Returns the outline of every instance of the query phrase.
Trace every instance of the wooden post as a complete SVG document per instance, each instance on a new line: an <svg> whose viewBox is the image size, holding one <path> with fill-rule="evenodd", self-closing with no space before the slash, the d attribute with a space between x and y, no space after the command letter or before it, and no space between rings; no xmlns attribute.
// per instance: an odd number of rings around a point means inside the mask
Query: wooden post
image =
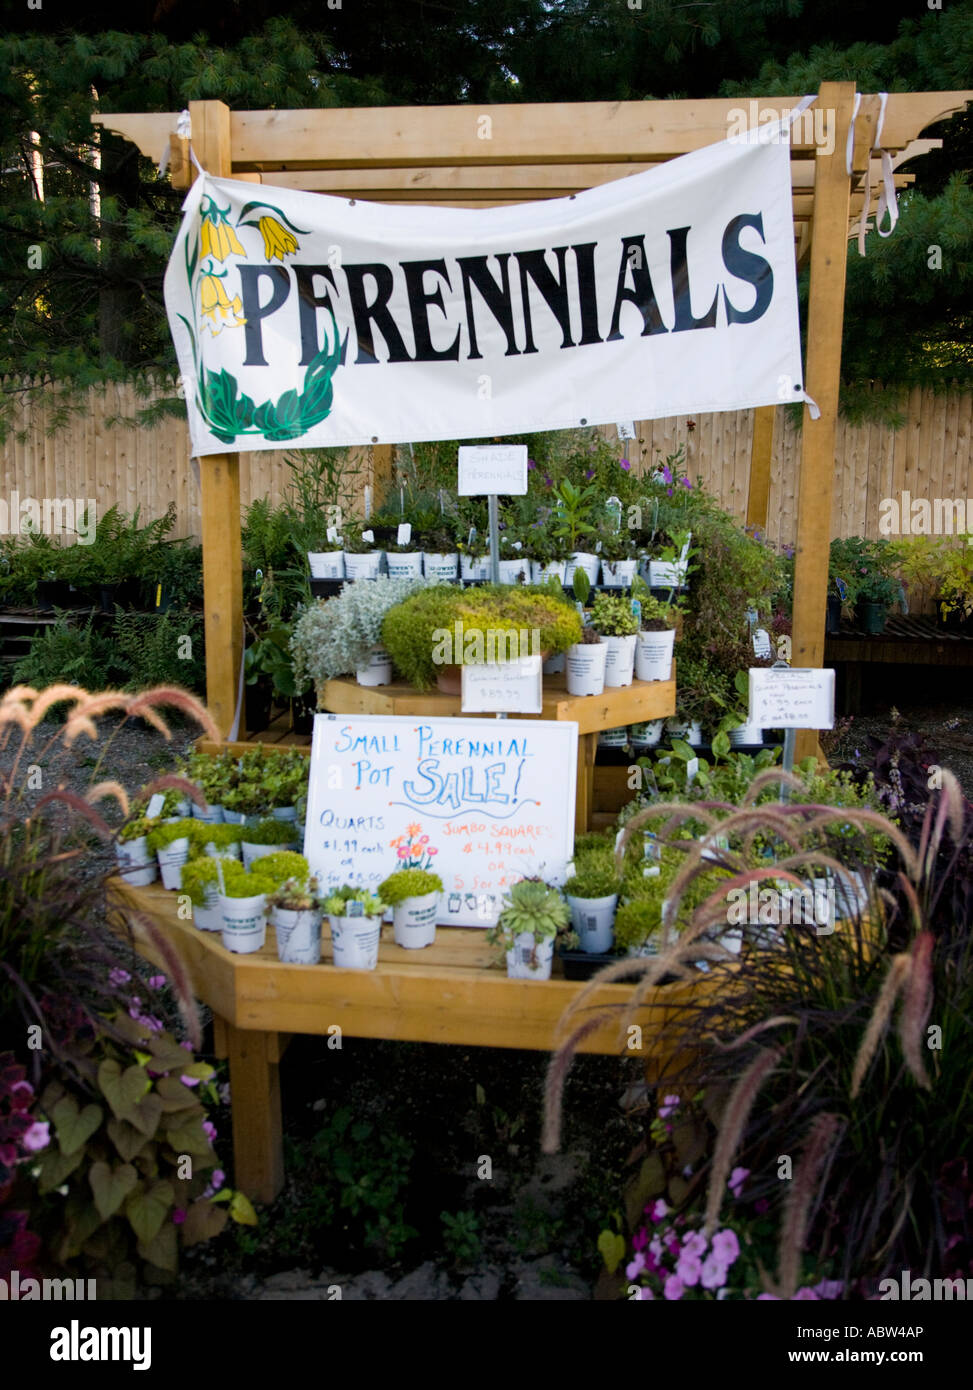
<svg viewBox="0 0 973 1390"><path fill-rule="evenodd" d="M379 444L372 447L372 471L373 505L376 509L384 501L391 490L394 482L393 472L394 452L394 446L390 444Z"/></svg>
<svg viewBox="0 0 973 1390"><path fill-rule="evenodd" d="M805 389L820 408L820 417L813 421L805 404L798 498L798 525L794 584L792 664L798 667L823 666L834 465L834 447L838 401L851 181L846 166L846 141L855 93L855 83L823 83L819 89L818 108L825 112L831 154L820 145L815 155L815 180L809 292ZM817 755L817 732L799 729L796 742L796 759Z"/></svg>
<svg viewBox="0 0 973 1390"><path fill-rule="evenodd" d="M771 466L776 406L765 406L754 409L747 514L747 525L757 527L763 535L767 530Z"/></svg>
<svg viewBox="0 0 973 1390"><path fill-rule="evenodd" d="M239 453L228 453L200 457L201 521L205 620L207 703L210 713L225 736L232 729L237 705L243 645L243 617ZM193 151L206 173L228 178L232 173L229 108L220 101L190 101Z"/></svg>
<svg viewBox="0 0 973 1390"><path fill-rule="evenodd" d="M248 1196L264 1203L271 1203L281 1191L284 1177L281 1098L279 1076L280 1050L277 1033L239 1029L228 1023L225 1027L225 1042L228 1054L231 1094L235 1185Z"/></svg>

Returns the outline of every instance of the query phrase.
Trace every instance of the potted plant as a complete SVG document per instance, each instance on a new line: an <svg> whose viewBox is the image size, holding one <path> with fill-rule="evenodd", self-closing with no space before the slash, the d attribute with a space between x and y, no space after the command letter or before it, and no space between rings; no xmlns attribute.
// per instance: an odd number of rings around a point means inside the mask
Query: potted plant
<svg viewBox="0 0 973 1390"><path fill-rule="evenodd" d="M382 645L382 628L386 615L406 598L428 587L428 582L421 578L393 578L380 576L368 584L348 586L336 597L310 604L295 622L291 646L296 680L312 682L319 690L330 679L355 672L360 684L373 685L387 683L391 680L391 665L388 654Z"/></svg>
<svg viewBox="0 0 973 1390"><path fill-rule="evenodd" d="M472 526L466 539L456 543L460 558L460 578L467 583L483 583L492 581L492 567L488 531Z"/></svg>
<svg viewBox="0 0 973 1390"><path fill-rule="evenodd" d="M228 753L214 756L195 752L187 759L182 774L201 789L208 804L204 810L192 802L191 811L194 818L207 823L217 824L223 821L222 797L238 780L238 770L235 762Z"/></svg>
<svg viewBox="0 0 973 1390"><path fill-rule="evenodd" d="M270 925L274 927L279 960L285 963L312 965L320 962L321 950L322 898L317 878L310 874L306 860L301 856L303 869L277 886L267 895L266 909Z"/></svg>
<svg viewBox="0 0 973 1390"><path fill-rule="evenodd" d="M293 822L279 820L272 817L260 822L254 826L244 829L241 840L241 845L244 869L249 870L256 860L280 850L294 846L296 842L296 828Z"/></svg>
<svg viewBox="0 0 973 1390"><path fill-rule="evenodd" d="M688 530L674 530L670 534L668 543L660 548L658 557L649 562L649 586L653 589L660 589L670 592L685 588L691 568L690 561L695 553L691 548L692 532Z"/></svg>
<svg viewBox="0 0 973 1390"><path fill-rule="evenodd" d="M608 649L593 626L585 626L582 630L580 640L568 648L566 654L566 684L568 694L577 696L602 695L605 684L605 668Z"/></svg>
<svg viewBox="0 0 973 1390"><path fill-rule="evenodd" d="M660 741L665 723L665 718L629 726L629 743L635 748L647 748L657 746Z"/></svg>
<svg viewBox="0 0 973 1390"><path fill-rule="evenodd" d="M203 931L219 932L223 931L223 913L220 903L220 875L223 867L230 861L237 863L236 859L229 855L192 858L183 866L182 873L181 891L188 896L192 905L194 927Z"/></svg>
<svg viewBox="0 0 973 1390"><path fill-rule="evenodd" d="M418 869L405 869L393 873L380 886L378 893L381 899L393 908L393 930L396 944L406 949L421 948L434 944L440 893L444 890L439 875Z"/></svg>
<svg viewBox="0 0 973 1390"><path fill-rule="evenodd" d="M542 585L554 580L558 586L564 585L568 551L567 540L549 520L540 520L529 528L526 547L531 559L531 582L536 585Z"/></svg>
<svg viewBox="0 0 973 1390"><path fill-rule="evenodd" d="M672 661L677 619L675 612L670 604L648 594L640 599L641 608L640 627L637 637L635 657L635 675L637 679L647 681L670 680L672 671Z"/></svg>
<svg viewBox="0 0 973 1390"><path fill-rule="evenodd" d="M640 896L623 903L617 909L614 926L614 942L630 956L654 955L659 953L662 932L661 899L656 896Z"/></svg>
<svg viewBox="0 0 973 1390"><path fill-rule="evenodd" d="M444 584L415 593L387 612L382 627L382 640L404 678L421 691L435 684L447 693L460 693L462 665L517 658L537 649L543 657L568 648L580 636L580 622L575 608L562 597L544 590L493 585L464 589Z"/></svg>
<svg viewBox="0 0 973 1390"><path fill-rule="evenodd" d="M581 487L566 479L561 482L556 490L557 519L556 533L565 539L568 554L563 581L567 586L572 583L575 572L580 568L586 575L591 586L597 581L601 559L594 549L586 549L588 544L594 545L597 529L592 522L592 509L598 495L597 489L592 486Z"/></svg>
<svg viewBox="0 0 973 1390"><path fill-rule="evenodd" d="M499 580L500 584L519 585L527 584L530 577L530 561L524 547L524 540L519 526L513 521L507 521L500 535Z"/></svg>
<svg viewBox="0 0 973 1390"><path fill-rule="evenodd" d="M255 872L248 872L236 860L215 860L221 885L218 896L219 906L223 916L222 941L225 948L234 953L248 954L263 949L266 937L265 905L267 894L274 886L269 879Z"/></svg>
<svg viewBox="0 0 973 1390"><path fill-rule="evenodd" d="M365 523L355 522L346 524L343 529L344 565L346 580L376 579L380 573L383 551L376 546L373 530Z"/></svg>
<svg viewBox="0 0 973 1390"><path fill-rule="evenodd" d="M420 577L423 573L424 555L423 550L419 548L413 536L412 522L402 522L395 529L395 538L386 543L386 561L388 578L408 579Z"/></svg>
<svg viewBox="0 0 973 1390"><path fill-rule="evenodd" d="M600 593L595 597L591 612L591 625L599 634L601 641L606 647L605 685L609 687L627 686L632 683L639 620L633 611L631 600L619 595Z"/></svg>
<svg viewBox="0 0 973 1390"><path fill-rule="evenodd" d="M147 834L148 850L157 855L163 887L168 890L179 890L181 886L181 869L190 857L191 841L195 838L197 822L190 818L158 823Z"/></svg>
<svg viewBox="0 0 973 1390"><path fill-rule="evenodd" d="M617 589L630 587L635 577L638 563L632 538L627 530L612 531L605 528L600 534L601 581L603 586Z"/></svg>
<svg viewBox="0 0 973 1390"><path fill-rule="evenodd" d="M328 526L325 514L313 510L306 512L295 512L289 516L289 538L295 549L306 553L311 578L321 580L344 580L345 574L343 543L336 526Z"/></svg>
<svg viewBox="0 0 973 1390"><path fill-rule="evenodd" d="M289 649L291 625L275 618L252 633L251 640L244 651L245 719L248 730L259 733L268 727L275 694L287 696L293 689L293 672Z"/></svg>
<svg viewBox="0 0 973 1390"><path fill-rule="evenodd" d="M441 516L435 523L422 532L423 559L423 572L426 578L447 582L456 580L459 575L459 558L454 527L445 516Z"/></svg>
<svg viewBox="0 0 973 1390"><path fill-rule="evenodd" d="M197 830L194 843L200 845L203 856L214 857L230 857L241 859L241 838L245 831L245 827L239 824L225 823L214 824L207 822L199 822L198 825L205 826L205 830Z"/></svg>
<svg viewBox="0 0 973 1390"><path fill-rule="evenodd" d="M377 966L382 920L387 907L379 895L364 889L345 885L327 897L323 906L330 923L334 964L337 968L374 970Z"/></svg>
<svg viewBox="0 0 973 1390"><path fill-rule="evenodd" d="M579 939L582 952L600 954L610 951L614 943L614 922L620 887L620 880L614 861L611 846L606 844L605 849L577 855L575 861L575 873L568 878L564 892L570 910L573 927Z"/></svg>
<svg viewBox="0 0 973 1390"><path fill-rule="evenodd" d="M557 936L566 932L571 919L570 910L559 890L538 879L523 879L513 885L504 896L498 922L486 935L490 944L499 946L505 957L508 977L522 979L550 979L554 947Z"/></svg>
<svg viewBox="0 0 973 1390"><path fill-rule="evenodd" d="M121 877L132 886L144 887L155 881L157 875L156 854L148 847L147 836L157 822L138 814L123 825L119 832L116 843L116 855Z"/></svg>
<svg viewBox="0 0 973 1390"><path fill-rule="evenodd" d="M966 537L963 544L948 545L943 548L939 573L938 592L936 596L937 615L944 627L966 632L973 630L973 547L970 543L971 538Z"/></svg>
<svg viewBox="0 0 973 1390"><path fill-rule="evenodd" d="M249 781L242 781L224 793L223 800L223 814L225 823L243 825L253 824L266 817L269 813L266 794L260 785Z"/></svg>

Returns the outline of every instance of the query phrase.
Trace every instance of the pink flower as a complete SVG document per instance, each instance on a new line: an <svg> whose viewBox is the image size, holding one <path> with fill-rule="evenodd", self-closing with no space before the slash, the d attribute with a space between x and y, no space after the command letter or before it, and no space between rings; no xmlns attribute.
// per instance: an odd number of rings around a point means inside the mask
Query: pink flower
<svg viewBox="0 0 973 1390"><path fill-rule="evenodd" d="M400 847L397 852L397 857L400 859L407 859L409 856L409 851L407 847Z"/></svg>
<svg viewBox="0 0 973 1390"><path fill-rule="evenodd" d="M667 1214L669 1209L664 1200L660 1198L653 1204L649 1210L650 1219L656 1224L662 1221Z"/></svg>
<svg viewBox="0 0 973 1390"><path fill-rule="evenodd" d="M626 1275L630 1280L634 1280L645 1268L645 1256L639 1251L626 1267Z"/></svg>
<svg viewBox="0 0 973 1390"><path fill-rule="evenodd" d="M680 1105L680 1097L677 1095L665 1095L662 1106L659 1107L658 1113L660 1118L665 1119Z"/></svg>
<svg viewBox="0 0 973 1390"><path fill-rule="evenodd" d="M210 1120L205 1120L202 1124L203 1131L208 1139L212 1142L216 1139L218 1133L215 1125Z"/></svg>
<svg viewBox="0 0 973 1390"><path fill-rule="evenodd" d="M701 1274L701 1284L708 1289L716 1289L724 1285L726 1280L726 1264L712 1251L702 1265Z"/></svg>
<svg viewBox="0 0 973 1390"><path fill-rule="evenodd" d="M712 1253L727 1266L735 1262L740 1252L739 1242L735 1232L729 1229L724 1229L715 1233L712 1242Z"/></svg>
<svg viewBox="0 0 973 1390"><path fill-rule="evenodd" d="M189 1087L197 1087L200 1083L200 1078L195 1078L185 1074L183 1074L180 1078L183 1084Z"/></svg>
<svg viewBox="0 0 973 1390"><path fill-rule="evenodd" d="M727 1185L733 1193L734 1197L739 1198L742 1187L746 1179L750 1175L750 1170L740 1167L735 1167L730 1174Z"/></svg>
<svg viewBox="0 0 973 1390"><path fill-rule="evenodd" d="M825 1279L815 1286L813 1291L817 1293L820 1299L827 1300L841 1299L844 1291L844 1282L839 1280L829 1280Z"/></svg>
<svg viewBox="0 0 973 1390"><path fill-rule="evenodd" d="M683 1249L684 1253L701 1257L705 1252L708 1242L706 1236L701 1232L696 1231L691 1233L685 1237L683 1244Z"/></svg>
<svg viewBox="0 0 973 1390"><path fill-rule="evenodd" d="M664 1293L667 1300L676 1300L681 1299L684 1291L683 1284L677 1275L673 1275L668 1276L665 1282Z"/></svg>
<svg viewBox="0 0 973 1390"><path fill-rule="evenodd" d="M187 1040L181 1040L179 1045L191 1053L193 1050L192 1043Z"/></svg>
<svg viewBox="0 0 973 1390"><path fill-rule="evenodd" d="M800 1288L792 1297L792 1301L818 1301L819 1296L812 1288Z"/></svg>
<svg viewBox="0 0 973 1390"><path fill-rule="evenodd" d="M177 1208L173 1212L172 1218L173 1224L180 1225L184 1223L186 1218L186 1209Z"/></svg>
<svg viewBox="0 0 973 1390"><path fill-rule="evenodd" d="M10 1107L13 1112L21 1112L29 1109L33 1101L34 1093L33 1087L25 1080L20 1080L13 1085L10 1090Z"/></svg>
<svg viewBox="0 0 973 1390"><path fill-rule="evenodd" d="M50 1143L49 1122L35 1121L21 1137L20 1141L23 1148L29 1152L37 1152L47 1147Z"/></svg>
<svg viewBox="0 0 973 1390"><path fill-rule="evenodd" d="M698 1283L702 1268L700 1258L694 1253L688 1253L684 1248L676 1265L676 1275L686 1287L693 1287Z"/></svg>
<svg viewBox="0 0 973 1390"><path fill-rule="evenodd" d="M639 1293L639 1298L642 1300L649 1300L654 1299L654 1295L650 1289L643 1286Z"/></svg>
<svg viewBox="0 0 973 1390"><path fill-rule="evenodd" d="M644 1249L648 1243L648 1234L644 1226L637 1230L632 1239L632 1244L633 1250L639 1251Z"/></svg>
<svg viewBox="0 0 973 1390"><path fill-rule="evenodd" d="M429 837L428 835L424 835L419 838L418 842L420 845L424 845L428 843Z"/></svg>
<svg viewBox="0 0 973 1390"><path fill-rule="evenodd" d="M430 856L434 855L438 853L438 849L434 847L430 847L428 851Z"/></svg>
<svg viewBox="0 0 973 1390"><path fill-rule="evenodd" d="M631 466L630 462L627 458L623 458L620 462L621 468L625 471L630 471Z"/></svg>
<svg viewBox="0 0 973 1390"><path fill-rule="evenodd" d="M153 989L158 989L165 985L166 981L166 977L161 974L157 974L149 977L148 982L149 987Z"/></svg>
<svg viewBox="0 0 973 1390"><path fill-rule="evenodd" d="M120 968L113 968L109 973L109 979L110 983L117 986L128 982L131 978L130 973Z"/></svg>
<svg viewBox="0 0 973 1390"><path fill-rule="evenodd" d="M211 1185L216 1192L224 1185L225 1179L225 1172L221 1169L215 1169L211 1176Z"/></svg>

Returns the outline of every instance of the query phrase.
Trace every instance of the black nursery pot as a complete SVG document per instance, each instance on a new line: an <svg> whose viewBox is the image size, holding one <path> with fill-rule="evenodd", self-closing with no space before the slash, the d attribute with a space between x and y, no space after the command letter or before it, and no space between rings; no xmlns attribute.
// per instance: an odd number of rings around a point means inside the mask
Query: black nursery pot
<svg viewBox="0 0 973 1390"><path fill-rule="evenodd" d="M245 723L248 733L262 732L269 727L272 702L272 688L269 682L259 681L252 685L245 685L244 712Z"/></svg>
<svg viewBox="0 0 973 1390"><path fill-rule="evenodd" d="M836 596L828 596L827 604L826 633L835 634L840 633L841 625L842 601Z"/></svg>
<svg viewBox="0 0 973 1390"><path fill-rule="evenodd" d="M317 701L314 693L306 696L290 699L292 730L296 735L308 735L312 734L314 716L317 711Z"/></svg>
<svg viewBox="0 0 973 1390"><path fill-rule="evenodd" d="M884 631L887 620L887 610L885 605L866 600L859 600L857 607L857 613L860 624L866 633L872 635L878 635Z"/></svg>
<svg viewBox="0 0 973 1390"><path fill-rule="evenodd" d="M312 597L328 599L340 593L345 583L344 579L316 578L311 577L309 581Z"/></svg>

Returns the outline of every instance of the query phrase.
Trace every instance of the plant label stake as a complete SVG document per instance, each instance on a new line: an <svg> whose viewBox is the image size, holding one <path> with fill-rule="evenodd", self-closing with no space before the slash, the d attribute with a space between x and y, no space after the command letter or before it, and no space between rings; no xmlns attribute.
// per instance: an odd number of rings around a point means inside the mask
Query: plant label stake
<svg viewBox="0 0 973 1390"><path fill-rule="evenodd" d="M488 499L489 528L492 583L499 583L499 540L498 495L527 495L527 445L488 445L483 446L460 446L458 453L458 496L486 495Z"/></svg>
<svg viewBox="0 0 973 1390"><path fill-rule="evenodd" d="M797 729L832 729L834 724L834 670L821 668L792 668L782 659L769 668L750 668L748 722L764 728L784 728L783 768L788 772L793 772ZM782 785L780 796L781 803L789 801L789 789Z"/></svg>

